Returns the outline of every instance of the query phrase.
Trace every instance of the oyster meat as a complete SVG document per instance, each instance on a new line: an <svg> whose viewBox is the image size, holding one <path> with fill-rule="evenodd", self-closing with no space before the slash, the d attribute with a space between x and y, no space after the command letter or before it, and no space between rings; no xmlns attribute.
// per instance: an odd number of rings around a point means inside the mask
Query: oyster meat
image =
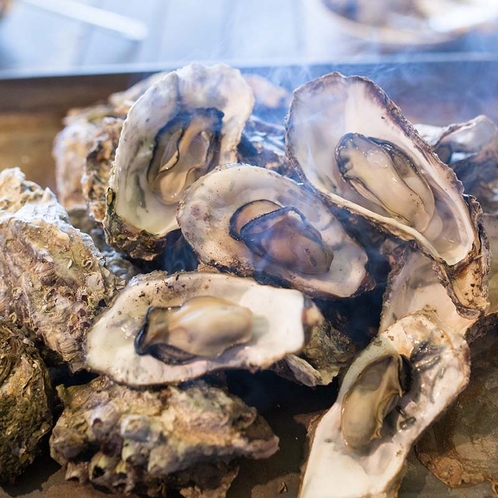
<svg viewBox="0 0 498 498"><path fill-rule="evenodd" d="M341 224L321 198L295 182L268 170L247 165L234 164L219 168L192 185L188 190L179 207L177 217L183 234L202 262L245 276L273 277L314 297L348 297L369 288L372 283L366 268L367 258L365 251L350 237Z"/></svg>
<svg viewBox="0 0 498 498"><path fill-rule="evenodd" d="M110 179L107 200L107 212L104 223L109 244L135 258L151 259L164 250L166 234L178 227L175 218L176 208L185 188L217 165L236 161L237 147L246 121L250 116L254 102L252 91L238 71L222 64L210 67L194 64L170 73L150 87L131 108L124 123Z"/></svg>
<svg viewBox="0 0 498 498"><path fill-rule="evenodd" d="M48 435L52 427L52 408L54 395L51 384L48 370L33 343L26 337L27 332L8 322L0 321L0 428L0 483L15 481L40 452L43 439Z"/></svg>
<svg viewBox="0 0 498 498"><path fill-rule="evenodd" d="M107 304L120 281L103 266L103 258L94 245L90 237L70 225L67 214L51 192L25 180L24 176L17 168L0 171L0 238L3 249L0 254L0 316L7 317L16 324L31 330L75 372L83 367L82 340L93 318Z"/></svg>
<svg viewBox="0 0 498 498"><path fill-rule="evenodd" d="M221 368L244 368L252 371L269 367L289 354L300 351L304 346L313 328L322 325L324 319L315 305L298 291L259 285L254 281L217 273L186 272L170 275L158 271L135 277L118 296L110 308L100 316L87 335L86 348L86 366L91 370L108 375L115 380L132 386L153 385L184 381Z"/></svg>
<svg viewBox="0 0 498 498"><path fill-rule="evenodd" d="M359 76L345 77L338 73L332 73L305 84L295 91L287 121L287 154L305 182L325 195L330 203L345 208L366 218L375 226L403 240L412 241L438 264L440 276L461 314L472 316L478 316L488 306L485 281L489 269L486 243L479 221L481 210L477 203L463 196L462 186L451 169L441 162L401 113L400 109L370 80Z"/></svg>
<svg viewBox="0 0 498 498"><path fill-rule="evenodd" d="M254 408L247 407L240 399L201 381L184 386L168 387L161 390L134 390L114 383L105 377L99 377L87 385L65 388L61 385L58 390L66 408L53 430L50 440L51 456L65 468L67 479L77 479L81 484L90 483L111 492L137 493L149 496L164 496L174 489L186 490L196 488L198 494L185 496L223 497L237 472L233 459L243 457L258 459L270 457L278 448L278 439Z"/></svg>
<svg viewBox="0 0 498 498"><path fill-rule="evenodd" d="M464 388L468 381L470 370L468 346L463 337L444 324L432 313L417 312L407 315L381 333L355 360L344 377L337 400L331 409L322 417L315 431L300 494L300 498L341 497L378 497L395 496L401 480L404 463L410 447L423 431Z"/></svg>

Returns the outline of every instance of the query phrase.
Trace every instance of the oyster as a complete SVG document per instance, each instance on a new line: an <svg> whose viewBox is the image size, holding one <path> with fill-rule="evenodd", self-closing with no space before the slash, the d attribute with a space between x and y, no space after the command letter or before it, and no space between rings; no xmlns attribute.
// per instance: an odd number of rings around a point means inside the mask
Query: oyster
<svg viewBox="0 0 498 498"><path fill-rule="evenodd" d="M230 462L235 458L245 457L257 459L267 458L278 449L278 439L254 408L249 408L238 398L200 381L187 386L169 387L159 390L135 390L114 383L105 377L99 377L87 385L57 388L66 408L53 430L50 442L51 456L66 468L66 477L94 485L112 492L137 493L153 496L165 496L170 490L196 487L207 493L192 495L223 497L237 471Z"/></svg>
<svg viewBox="0 0 498 498"><path fill-rule="evenodd" d="M484 281L488 272L486 246L479 223L480 207L470 199L463 196L462 186L451 169L441 162L383 91L371 81L361 77L345 77L337 73L332 73L305 84L295 91L287 121L287 154L305 182L324 194L330 203L345 208L366 218L377 227L404 240L412 241L438 264L440 276L461 314L472 316L480 315L487 305L486 286Z"/></svg>
<svg viewBox="0 0 498 498"><path fill-rule="evenodd" d="M221 64L210 67L194 64L168 74L148 89L131 108L125 121L110 179L107 200L107 212L104 223L109 244L135 258L151 259L165 248L165 236L177 227L175 216L177 203L181 198L186 187L217 165L235 161L238 145L245 123L252 111L254 98L251 90L238 71Z"/></svg>
<svg viewBox="0 0 498 498"><path fill-rule="evenodd" d="M245 368L251 370L267 368L287 355L301 350L313 328L322 324L323 318L317 308L298 291L262 286L251 280L215 273L180 273L170 275L158 271L135 277L119 295L111 307L101 315L87 335L86 348L86 366L91 370L108 375L117 381L136 386L161 384L184 381L220 368Z"/></svg>
<svg viewBox="0 0 498 498"><path fill-rule="evenodd" d="M0 172L0 239L3 249L0 254L0 316L8 317L17 324L31 330L75 372L84 364L81 343L93 317L107 304L119 282L103 265L103 260L89 236L72 227L69 223L67 214L49 190L43 190L32 182L25 181L24 176L17 168Z"/></svg>
<svg viewBox="0 0 498 498"><path fill-rule="evenodd" d="M118 118L104 118L94 139L93 146L87 155L80 181L83 195L89 215L97 222L102 223L105 215L106 207L106 195L112 162L114 161L117 147L123 124L123 120Z"/></svg>
<svg viewBox="0 0 498 498"><path fill-rule="evenodd" d="M331 488L335 497L393 496L398 489L406 456L411 446L421 433L466 386L470 372L468 345L464 339L443 323L432 313L417 312L407 315L379 335L355 360L345 376L336 402L320 421L315 432L300 495L303 498L311 497L316 498L331 496Z"/></svg>
<svg viewBox="0 0 498 498"><path fill-rule="evenodd" d="M498 158L498 129L494 122L486 116L480 115L473 119L462 123L453 124L443 128L418 125L417 128L422 135L426 139L440 159L450 166L464 185L466 193L476 196L485 213L498 213L498 204L496 200L498 189L498 178L497 174Z"/></svg>
<svg viewBox="0 0 498 498"><path fill-rule="evenodd" d="M347 297L370 287L371 281L365 266L367 262L366 252L347 233L338 220L320 198L293 181L268 170L247 165L236 164L218 168L191 186L179 206L177 218L184 236L197 254L201 261L243 276L273 277L314 297Z"/></svg>
<svg viewBox="0 0 498 498"><path fill-rule="evenodd" d="M35 346L27 337L25 331L17 329L14 325L1 320L0 325L0 428L0 483L13 482L18 477L40 452L40 444L52 427L52 409L53 395L48 371Z"/></svg>
<svg viewBox="0 0 498 498"><path fill-rule="evenodd" d="M114 116L114 112L109 105L95 105L84 109L71 109L63 120L65 126L57 135L54 140L52 152L55 163L56 188L59 201L66 210L78 209L87 206L82 190L81 180L85 166L87 156L94 146L95 140L99 133L102 122L108 116Z"/></svg>

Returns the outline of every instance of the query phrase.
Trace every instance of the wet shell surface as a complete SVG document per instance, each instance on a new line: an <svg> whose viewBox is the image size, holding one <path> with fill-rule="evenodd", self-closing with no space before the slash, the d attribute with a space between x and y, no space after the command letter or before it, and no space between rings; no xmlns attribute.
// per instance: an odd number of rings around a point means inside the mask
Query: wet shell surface
<svg viewBox="0 0 498 498"><path fill-rule="evenodd" d="M420 312L408 315L383 332L357 357L345 376L336 402L320 421L315 432L299 498L328 498L332 489L334 498L375 497L395 496L401 480L406 457L412 445L422 432L465 387L470 375L470 353L465 340L442 323L435 315ZM408 363L408 371L397 367L403 363Z"/></svg>
<svg viewBox="0 0 498 498"><path fill-rule="evenodd" d="M440 273L462 314L477 315L487 307L486 287L483 283L489 269L486 243L479 223L480 207L463 196L462 186L451 169L439 160L427 143L423 141L398 108L377 85L362 76L345 77L338 73L331 73L301 86L295 91L287 121L287 154L305 181L324 194L331 203L344 207L367 218L372 224L402 239L416 242L420 249L440 264Z"/></svg>
<svg viewBox="0 0 498 498"><path fill-rule="evenodd" d="M339 221L321 199L299 184L272 171L247 165L235 164L219 168L201 179L190 187L178 209L178 219L183 235L203 262L242 276L262 275L276 278L314 297L348 297L369 287L372 283L365 267L368 259L364 249L348 235Z"/></svg>
<svg viewBox="0 0 498 498"><path fill-rule="evenodd" d="M219 165L236 160L237 148L246 121L250 116L254 103L252 91L241 75L239 71L222 64L209 67L198 64L192 64L181 69L169 73L151 85L130 109L123 126L110 179L107 200L107 211L104 224L109 244L135 258L151 259L165 248L165 236L177 227L175 216L177 204L187 186L210 170Z"/></svg>
<svg viewBox="0 0 498 498"><path fill-rule="evenodd" d="M195 378L214 370L225 368L240 368L252 370L267 368L290 353L295 353L302 349L312 328L322 324L323 318L317 308L298 291L259 285L254 281L217 273L186 272L167 276L163 271L135 277L120 294L110 308L100 316L87 335L86 348L86 365L88 369L108 375L114 380L133 386L173 383ZM241 329L225 329L226 321L221 325L217 325L218 316L203 313L201 303L187 319L165 317L164 311L174 308L188 306L194 301L195 307L206 297L214 301L219 300L228 301L232 307L228 314L229 321L241 310L243 324L249 323L249 336L244 324ZM153 342L152 336L157 337L150 315L158 308L164 313L154 323L177 321L178 325L164 330L173 337L158 341L165 347L146 350L144 344ZM176 339L172 328L178 328L181 334L190 334L188 320L196 320L190 340ZM212 354L199 352L192 345L198 338L206 348L222 346ZM152 334L150 340L140 338L143 333ZM150 331L144 330L144 324L149 324ZM213 338L206 338L206 334L212 334ZM204 332L199 339L199 331Z"/></svg>

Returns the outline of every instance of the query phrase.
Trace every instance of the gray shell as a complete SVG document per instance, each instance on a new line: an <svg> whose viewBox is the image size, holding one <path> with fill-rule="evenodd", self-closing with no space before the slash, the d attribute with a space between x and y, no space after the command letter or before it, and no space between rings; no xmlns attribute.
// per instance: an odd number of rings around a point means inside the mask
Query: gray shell
<svg viewBox="0 0 498 498"><path fill-rule="evenodd" d="M52 193L24 180L24 176L17 168L0 172L0 239L3 249L0 254L0 316L8 317L18 325L33 330L40 339L76 372L83 367L81 342L93 318L110 299L119 281L103 266L103 259L89 236L76 229L69 223L67 214Z"/></svg>
<svg viewBox="0 0 498 498"><path fill-rule="evenodd" d="M105 377L99 377L87 385L58 389L65 408L53 431L50 441L51 456L66 468L66 478L76 479L83 484L88 482L112 492L145 493L149 496L166 496L170 489L198 488L199 494L190 496L209 496L224 497L227 489L236 473L230 463L234 458L245 457L257 459L267 458L278 449L278 439L254 408L247 407L241 400L203 382L192 383L187 386L170 387L159 390L135 390L114 383Z"/></svg>
<svg viewBox="0 0 498 498"><path fill-rule="evenodd" d="M25 335L25 331L18 329L10 323L1 320L0 325L0 428L0 482L13 482L34 459L40 451L40 444L52 427L52 407L54 395L51 384L48 370L34 345Z"/></svg>

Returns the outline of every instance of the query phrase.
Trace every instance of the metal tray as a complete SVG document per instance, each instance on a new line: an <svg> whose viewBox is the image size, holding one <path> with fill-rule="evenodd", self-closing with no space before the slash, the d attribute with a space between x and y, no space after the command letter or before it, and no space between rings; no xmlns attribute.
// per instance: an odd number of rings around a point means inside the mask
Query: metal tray
<svg viewBox="0 0 498 498"><path fill-rule="evenodd" d="M333 71L367 76L377 82L401 108L404 114L413 122L442 125L469 119L483 112L498 122L498 58L471 54L466 57L433 54L405 60L397 58L334 64L288 65L265 67L240 67L244 72L258 74L291 89L313 78ZM14 77L0 80L0 169L19 165L31 180L54 190L54 164L51 154L52 141L62 126L61 120L69 108L88 106L104 99L111 93L122 90L152 73L165 68L149 67L135 70L101 74L78 74L24 78ZM253 404L270 423L281 440L279 452L268 460L260 462L242 462L240 472L229 493L230 498L270 498L279 496L295 498L298 492L300 467L306 450L306 427L313 416L331 405L336 393L336 385L313 390L293 385L265 372L252 376L237 372L231 375L232 381L249 404ZM0 487L0 498L60 498L70 496L99 498L107 495L93 489L65 482L62 470L50 459L46 450L15 486ZM421 466L412 453L408 462L408 471L399 494L405 498L442 496L478 498L493 496L488 483L462 490L449 490ZM283 120L285 113L283 109L274 118Z"/></svg>

